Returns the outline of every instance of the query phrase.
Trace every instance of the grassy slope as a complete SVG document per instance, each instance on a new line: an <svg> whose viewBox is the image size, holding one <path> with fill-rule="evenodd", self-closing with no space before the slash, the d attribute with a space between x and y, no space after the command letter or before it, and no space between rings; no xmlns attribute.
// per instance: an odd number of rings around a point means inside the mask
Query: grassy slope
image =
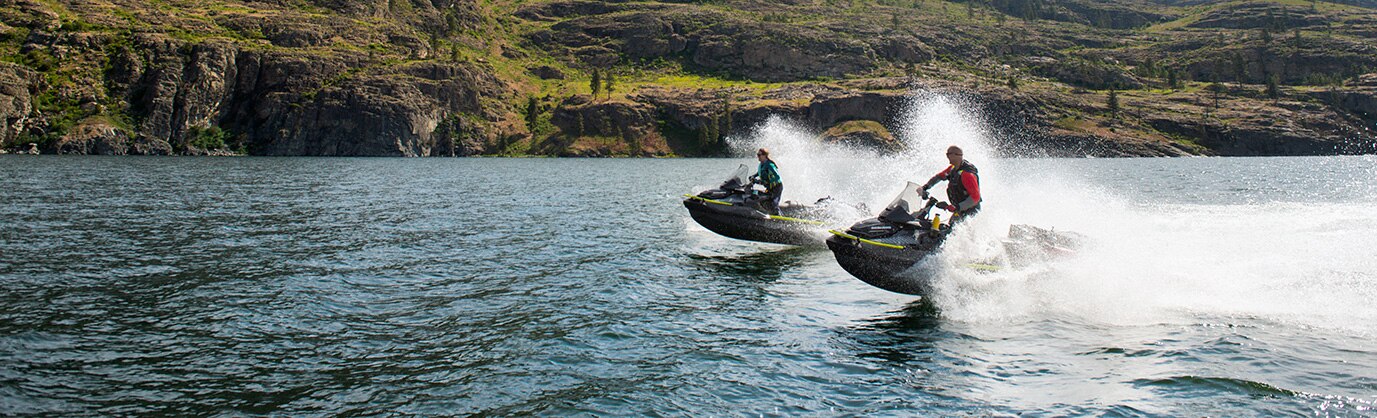
<svg viewBox="0 0 1377 418"><path fill-rule="evenodd" d="M862 40L877 33L910 31L970 48L970 54L939 48L937 59L921 66L881 61L871 71L848 78L912 75L983 85L1005 85L1014 78L1020 94L1046 95L1054 112L1077 122L1058 123L1063 129L1099 134L1106 129L1124 129L1142 136L1160 135L1133 118L1135 112L1208 112L1199 97L1208 82L1184 80L1179 88L1168 87L1165 73L1138 71L1141 64L1124 60L1104 61L1104 57L1131 56L1173 39L1210 36L1241 42L1257 35L1253 29L1203 29L1190 26L1214 12L1248 3L1266 3L1307 10L1312 3L1304 0L1230 1L1190 7L1151 6L1151 12L1178 18L1136 30L1103 29L1081 24L1011 17L986 6L938 0L824 0L790 7L752 0L723 0L703 3L669 5L678 8L726 12L747 20L828 30L840 40ZM515 12L544 0L479 0L479 24L434 35L414 24L420 17L412 8L394 6L387 18L350 16L298 2L284 8L222 0L156 0L121 4L46 0L28 2L57 15L63 31L116 38L115 45L132 32L160 32L187 42L218 40L294 54L366 54L377 57L377 66L396 66L419 60L459 60L482 63L520 92L508 107L523 110L529 97L538 97L541 110L548 110L562 97L590 93L591 67L534 46L527 37L576 16L545 21L518 19ZM101 69L109 65L108 51L86 51L62 60L45 50L22 51L20 46L31 31L7 17L10 26L0 38L0 61L18 63L41 73L46 84L37 104L45 114L57 115L49 135L57 135L81 119L101 114L65 92L103 83ZM681 59L669 58L649 62L624 60L610 70L618 80L611 98L624 98L645 87L696 89L734 88L739 101L760 100L766 91L785 85L830 82L826 80L765 83L697 68ZM1125 113L1108 114L1102 89L1087 89L1031 72L1020 49L1047 51L1064 59L1085 57L1143 81L1142 88L1118 91ZM271 44L263 33L226 27L225 22L237 17L345 24L359 33L336 38L327 46L285 48ZM1317 3L1314 9L1338 22L1322 31L1300 31L1306 39L1323 38L1372 46L1371 28L1350 28L1353 16L1373 16L1373 10L1330 3ZM1259 84L1234 84L1228 101L1253 110L1266 110L1266 100L1250 98L1265 87ZM102 116L129 124L122 101L98 91L94 95L106 109ZM550 66L566 74L564 80L541 80L527 70L537 66ZM548 111L541 112L533 129L537 138L552 133ZM393 42L402 37L427 45L430 54L420 55L413 48ZM520 154L531 151L531 142L506 145L501 153ZM1189 52L1155 59L1165 66L1186 62ZM1323 85L1283 86L1283 92L1301 93ZM1316 80L1335 84L1351 73ZM30 142L53 139L32 136ZM1191 145L1188 138L1173 139Z"/></svg>
<svg viewBox="0 0 1377 418"><path fill-rule="evenodd" d="M1299 30L1304 39L1336 39L1356 44L1373 45L1373 39L1350 34L1355 28L1345 21L1354 16L1374 16L1373 10L1347 5L1297 0L1233 1L1186 7L1155 6L1152 11L1177 18L1134 30L1103 29L1076 23L1017 19L980 5L931 0L912 2L854 0L815 2L810 5L779 7L752 1L721 1L702 6L768 21L819 27L855 26L854 22L869 22L869 26L892 26L895 30L951 32L975 48L998 48L997 44L1030 35L1032 47L1052 49L1062 56L1098 58L1131 55L1132 50L1146 50L1178 38L1210 36L1242 43L1259 35L1256 29L1195 28L1190 26L1208 15L1247 4L1267 4L1325 15L1336 22L1324 30ZM1140 88L1117 91L1122 112L1108 112L1107 89L1077 87L1056 79L1032 74L1015 51L974 56L940 54L938 60L919 68L899 63L885 63L869 73L852 75L857 78L916 74L984 85L1017 84L1020 93L1049 96L1051 110L1076 123L1058 123L1062 129L1108 137L1122 136L1173 141L1198 152L1205 151L1190 138L1157 132L1137 117L1145 113L1172 113L1239 118L1239 113L1264 112L1286 100L1301 102L1314 101L1303 93L1336 83L1356 74L1334 74L1310 84L1281 85L1282 100L1267 100L1263 84L1230 82L1223 107L1233 107L1232 113L1214 109L1210 93L1204 91L1212 80L1191 80L1189 74L1181 74L1177 86L1170 86L1167 71L1175 63L1182 65L1199 50L1154 58L1158 71L1144 71L1142 62L1112 61L1108 65L1143 82ZM748 93L741 100L787 83L756 83L711 72L703 72L681 62L663 61L646 66L624 64L615 68L621 86L611 97L623 96L642 87L699 88L736 88ZM559 66L571 77L565 81L537 81L531 94L557 96L588 93L589 72L568 60L551 60L539 50L524 49L544 64ZM524 44L521 36L559 23L515 21L515 29L505 41L519 47ZM1105 45L1088 46L1067 33L1108 40ZM532 2L495 2L494 11L507 11ZM1272 35L1284 41L1292 35L1284 31ZM1230 45L1218 45L1211 48L1227 49ZM1006 70L998 64L1012 65Z"/></svg>

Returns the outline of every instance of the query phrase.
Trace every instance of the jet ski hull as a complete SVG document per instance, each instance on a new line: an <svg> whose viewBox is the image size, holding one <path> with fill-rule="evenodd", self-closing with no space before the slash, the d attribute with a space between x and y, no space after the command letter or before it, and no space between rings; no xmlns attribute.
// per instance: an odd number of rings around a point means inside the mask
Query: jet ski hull
<svg viewBox="0 0 1377 418"><path fill-rule="evenodd" d="M828 247L833 253L838 263L844 270L868 284L892 292L914 295L922 295L928 291L931 277L927 274L923 274L917 267L931 252L910 247L893 248L842 236L832 236L825 241Z"/></svg>
<svg viewBox="0 0 1377 418"><path fill-rule="evenodd" d="M742 206L730 206L706 202L701 199L684 199L684 204L691 216L698 224L711 231L730 238L759 242L801 246L821 246L821 232L815 222L785 217L781 218L772 218L756 210Z"/></svg>

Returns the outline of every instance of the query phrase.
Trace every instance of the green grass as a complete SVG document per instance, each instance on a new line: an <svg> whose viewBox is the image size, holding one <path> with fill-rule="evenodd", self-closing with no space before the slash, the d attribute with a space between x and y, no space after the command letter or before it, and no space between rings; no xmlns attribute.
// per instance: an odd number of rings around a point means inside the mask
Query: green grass
<svg viewBox="0 0 1377 418"><path fill-rule="evenodd" d="M702 89L744 88L751 91L760 92L781 87L787 83L764 83L748 81L723 79L715 77L690 74L665 74L651 77L645 80L635 81L641 86L651 85L671 88Z"/></svg>
<svg viewBox="0 0 1377 418"><path fill-rule="evenodd" d="M1247 4L1273 4L1282 6L1302 8L1308 11L1313 2L1306 0L1241 0L1178 8L1178 9L1187 12L1185 16L1179 19L1150 26L1144 30L1150 32L1162 32L1182 29L1197 22L1206 15L1215 11L1239 6ZM1362 9L1352 6L1321 1L1316 3L1316 10L1325 13L1352 12L1356 11L1361 13L1366 12Z"/></svg>
<svg viewBox="0 0 1377 418"><path fill-rule="evenodd" d="M841 123L834 126L827 131L824 135L831 136L841 136L861 132L874 132L889 135L889 130L878 122L867 120L854 120Z"/></svg>
<svg viewBox="0 0 1377 418"><path fill-rule="evenodd" d="M1095 122L1075 115L1067 116L1054 121L1053 125L1059 128L1071 131L1083 132L1090 130L1094 127Z"/></svg>

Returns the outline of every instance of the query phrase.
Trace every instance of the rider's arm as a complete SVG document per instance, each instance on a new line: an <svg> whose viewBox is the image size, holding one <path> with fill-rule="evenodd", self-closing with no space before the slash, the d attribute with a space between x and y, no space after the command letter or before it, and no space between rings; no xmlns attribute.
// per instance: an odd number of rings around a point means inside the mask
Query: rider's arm
<svg viewBox="0 0 1377 418"><path fill-rule="evenodd" d="M923 189L926 190L931 188L944 179L948 174L952 168L951 165L945 169L934 176L923 186Z"/></svg>
<svg viewBox="0 0 1377 418"><path fill-rule="evenodd" d="M966 190L969 197L957 205L959 211L966 211L977 205L981 202L981 197L979 187L979 183L975 175L970 172L963 172L961 175L961 181Z"/></svg>

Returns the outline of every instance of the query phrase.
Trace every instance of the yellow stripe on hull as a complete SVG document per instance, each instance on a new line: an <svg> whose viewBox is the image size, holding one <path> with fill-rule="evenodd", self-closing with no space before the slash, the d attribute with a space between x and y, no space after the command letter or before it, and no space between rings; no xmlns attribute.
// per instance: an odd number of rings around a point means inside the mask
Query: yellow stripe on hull
<svg viewBox="0 0 1377 418"><path fill-rule="evenodd" d="M770 219L783 221L796 222L817 225L824 225L824 222L812 220L772 215L768 215L769 220ZM734 206L733 204L726 202L700 197L695 195L685 194L684 197L691 199L713 204L728 206Z"/></svg>
<svg viewBox="0 0 1377 418"><path fill-rule="evenodd" d="M809 224L818 225L824 225L824 222L817 221L804 219L787 217L774 215L769 215L770 219L785 221L805 223Z"/></svg>
<svg viewBox="0 0 1377 418"><path fill-rule="evenodd" d="M898 245L883 243L854 236L835 230L829 230L829 232L837 236L848 239L855 240L855 241L868 244L887 248L898 249L903 249L907 247Z"/></svg>
<svg viewBox="0 0 1377 418"><path fill-rule="evenodd" d="M728 206L733 206L731 203L710 199L700 197L695 195L685 194L684 197L709 203Z"/></svg>

